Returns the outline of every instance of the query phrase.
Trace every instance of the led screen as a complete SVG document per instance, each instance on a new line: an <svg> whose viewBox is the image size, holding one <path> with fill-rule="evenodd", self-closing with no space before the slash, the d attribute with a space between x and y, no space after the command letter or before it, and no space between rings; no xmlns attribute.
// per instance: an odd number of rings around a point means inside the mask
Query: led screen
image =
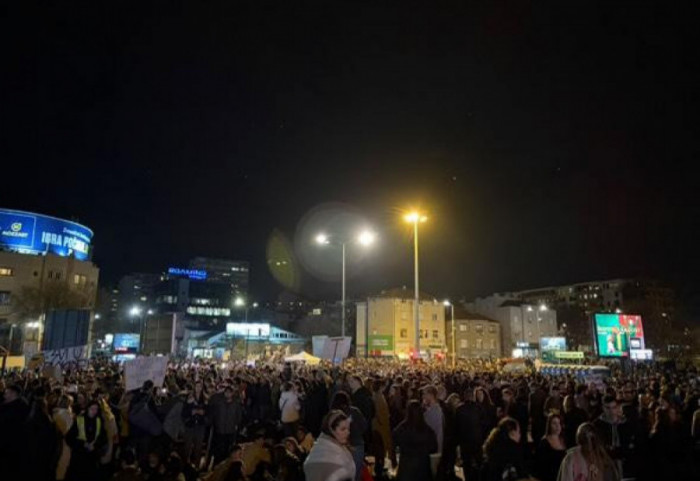
<svg viewBox="0 0 700 481"><path fill-rule="evenodd" d="M140 338L139 334L127 333L121 333L117 334L114 334L113 343L113 349L115 353L133 354L138 352Z"/></svg>
<svg viewBox="0 0 700 481"><path fill-rule="evenodd" d="M644 347L644 339L642 321L641 316L636 315L616 314L595 314L595 332L598 354L600 357L628 357L631 346L631 338L636 346Z"/></svg>

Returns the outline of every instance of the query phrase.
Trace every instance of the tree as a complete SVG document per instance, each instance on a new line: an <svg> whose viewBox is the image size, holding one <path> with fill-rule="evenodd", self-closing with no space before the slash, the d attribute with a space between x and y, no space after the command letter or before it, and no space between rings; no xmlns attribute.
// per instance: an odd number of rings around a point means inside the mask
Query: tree
<svg viewBox="0 0 700 481"><path fill-rule="evenodd" d="M37 319L53 309L87 309L92 308L94 301L94 291L90 289L80 290L72 289L65 283L47 283L43 288L31 286L22 287L18 293L12 296L12 302L13 314L17 316L21 323L32 321Z"/></svg>

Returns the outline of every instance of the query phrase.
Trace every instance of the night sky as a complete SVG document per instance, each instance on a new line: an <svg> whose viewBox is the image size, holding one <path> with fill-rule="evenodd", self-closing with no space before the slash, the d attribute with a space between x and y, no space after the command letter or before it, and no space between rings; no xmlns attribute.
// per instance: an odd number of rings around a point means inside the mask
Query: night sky
<svg viewBox="0 0 700 481"><path fill-rule="evenodd" d="M412 286L412 241L409 227L400 221L401 209L421 205L431 217L421 228L422 287L437 296L468 297L499 291L590 280L641 275L658 277L684 289L697 288L699 213L697 177L690 174L698 153L698 76L694 15L647 2L628 2L626 6L585 1L551 2L418 2L229 2L214 6L204 2L172 2L171 9L121 3L70 9L55 2L30 12L25 5L10 7L0 82L2 112L0 205L79 220L94 229L94 259L108 283L131 271L160 271L199 255L252 261L252 298L269 300L287 289L311 298L334 298L339 290L339 250L313 247L311 235L322 227L337 231L371 225L379 235L379 243L366 253L351 249L348 294L360 295L395 286ZM268 246L286 244L294 281L280 282L268 271Z"/></svg>

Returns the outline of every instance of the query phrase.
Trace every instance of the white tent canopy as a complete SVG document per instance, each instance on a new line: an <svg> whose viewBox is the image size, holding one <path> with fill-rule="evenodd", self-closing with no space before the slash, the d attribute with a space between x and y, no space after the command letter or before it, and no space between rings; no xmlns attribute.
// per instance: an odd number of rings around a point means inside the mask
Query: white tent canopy
<svg viewBox="0 0 700 481"><path fill-rule="evenodd" d="M302 351L296 355L285 357L285 362L304 362L309 365L316 365L320 363L320 358L314 356L304 351Z"/></svg>

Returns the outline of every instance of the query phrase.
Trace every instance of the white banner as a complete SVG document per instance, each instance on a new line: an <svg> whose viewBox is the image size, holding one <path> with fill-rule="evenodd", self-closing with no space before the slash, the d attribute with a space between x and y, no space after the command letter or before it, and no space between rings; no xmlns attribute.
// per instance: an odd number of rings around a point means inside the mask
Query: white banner
<svg viewBox="0 0 700 481"><path fill-rule="evenodd" d="M320 358L335 362L340 362L348 357L351 345L352 337L329 337L325 342Z"/></svg>
<svg viewBox="0 0 700 481"><path fill-rule="evenodd" d="M89 356L89 349L87 345L77 346L56 350L48 350L41 353L43 356L44 364L65 366L72 363L79 363L77 364L87 363Z"/></svg>
<svg viewBox="0 0 700 481"><path fill-rule="evenodd" d="M168 357L137 357L136 359L124 362L124 370L126 386L127 391L142 388L145 381L151 380L155 386L159 387L163 385L164 379L166 372L168 361Z"/></svg>

